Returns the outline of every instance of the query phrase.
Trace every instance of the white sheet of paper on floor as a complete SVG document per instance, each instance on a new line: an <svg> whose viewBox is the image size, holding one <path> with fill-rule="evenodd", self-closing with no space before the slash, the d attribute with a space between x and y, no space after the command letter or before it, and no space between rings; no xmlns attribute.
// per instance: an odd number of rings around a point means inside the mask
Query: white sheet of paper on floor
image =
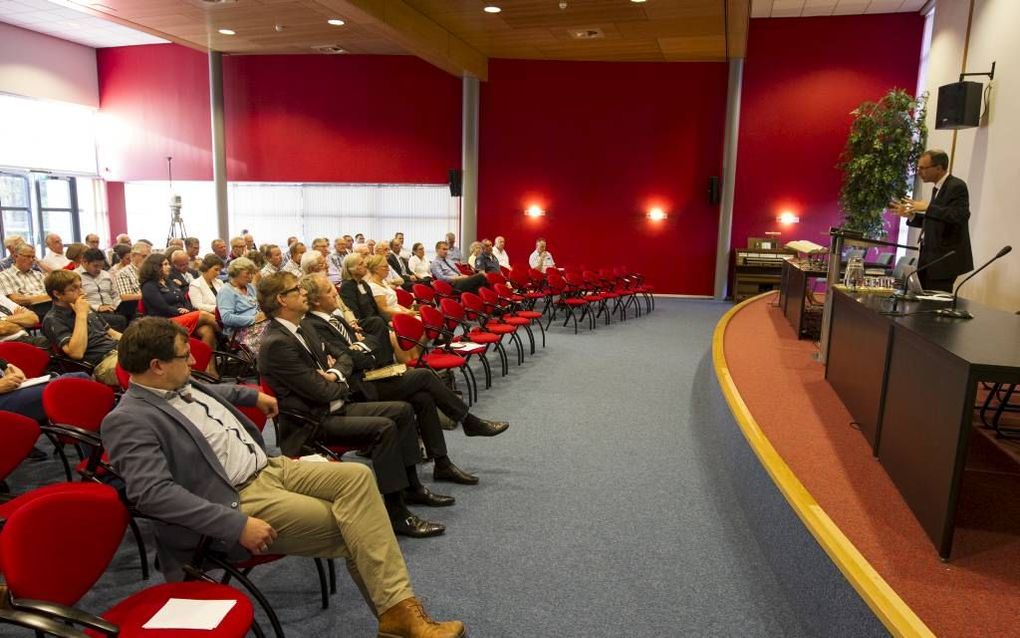
<svg viewBox="0 0 1020 638"><path fill-rule="evenodd" d="M170 598L164 606L151 618L143 625L143 629L174 629L211 630L217 628L236 603L236 600L201 600L174 598Z"/></svg>

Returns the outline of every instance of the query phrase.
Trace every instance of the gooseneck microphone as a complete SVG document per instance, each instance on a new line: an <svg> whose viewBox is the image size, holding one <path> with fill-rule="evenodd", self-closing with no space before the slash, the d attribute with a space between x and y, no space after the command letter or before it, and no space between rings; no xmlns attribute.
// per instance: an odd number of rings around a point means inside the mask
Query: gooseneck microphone
<svg viewBox="0 0 1020 638"><path fill-rule="evenodd" d="M911 272L904 277L902 287L893 293L893 307L888 311L884 311L879 314L890 316L902 316L906 313L897 310L898 301L902 298L908 300L914 300L915 296L908 289L910 278L916 275L920 272L941 261L946 259L955 254L956 250L952 250L932 261L927 263Z"/></svg>
<svg viewBox="0 0 1020 638"><path fill-rule="evenodd" d="M1008 245L1002 248L996 255L968 276L959 284L955 288L951 307L947 309L942 309L935 312L940 316L963 319L972 319L973 315L967 311L957 309L958 295L959 291L965 283L994 262L1008 254L1012 251L1012 246Z"/></svg>

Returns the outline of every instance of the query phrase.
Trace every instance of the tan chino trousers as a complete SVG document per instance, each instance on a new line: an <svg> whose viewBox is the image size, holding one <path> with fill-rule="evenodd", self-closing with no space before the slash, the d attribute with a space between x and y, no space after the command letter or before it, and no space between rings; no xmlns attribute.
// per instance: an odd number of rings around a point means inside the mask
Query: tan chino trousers
<svg viewBox="0 0 1020 638"><path fill-rule="evenodd" d="M240 510L246 515L264 520L277 531L278 537L270 548L269 553L331 558L345 557L349 573L378 615L413 595L405 562L399 547L372 472L368 467L359 463L301 462L284 457L273 457L253 481L240 489Z"/></svg>

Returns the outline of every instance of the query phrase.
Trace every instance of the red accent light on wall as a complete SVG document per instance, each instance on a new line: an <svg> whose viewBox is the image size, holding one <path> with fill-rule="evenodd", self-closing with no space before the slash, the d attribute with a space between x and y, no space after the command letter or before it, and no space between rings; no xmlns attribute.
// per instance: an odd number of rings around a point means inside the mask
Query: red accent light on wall
<svg viewBox="0 0 1020 638"><path fill-rule="evenodd" d="M668 216L666 212L663 208L659 207L654 207L649 209L647 213L647 218L652 221L659 222L666 220Z"/></svg>
<svg viewBox="0 0 1020 638"><path fill-rule="evenodd" d="M538 218L544 216L546 212L542 207L536 204L531 204L525 211L525 215L531 218Z"/></svg>
<svg viewBox="0 0 1020 638"><path fill-rule="evenodd" d="M785 210L780 213L780 215L775 219L780 223L784 225L791 225L799 222L800 220L799 216L788 210Z"/></svg>

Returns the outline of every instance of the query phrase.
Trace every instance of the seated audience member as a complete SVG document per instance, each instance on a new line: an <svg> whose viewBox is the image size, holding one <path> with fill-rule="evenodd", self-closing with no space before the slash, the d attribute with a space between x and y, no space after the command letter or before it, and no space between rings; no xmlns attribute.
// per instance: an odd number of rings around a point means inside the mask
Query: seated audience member
<svg viewBox="0 0 1020 638"><path fill-rule="evenodd" d="M478 272L486 273L491 272L496 273L500 273L500 264L493 254L493 245L490 240L486 239L481 242L480 251L472 264Z"/></svg>
<svg viewBox="0 0 1020 638"><path fill-rule="evenodd" d="M205 385L190 381L190 353L186 334L180 327L158 318L145 318L130 327L125 336L120 365L131 374L131 384L116 408L104 420L100 429L113 466L124 479L126 498L139 512L154 519L160 564L167 580L179 580L202 536L212 537L234 560L270 553L346 559L351 576L379 619L379 635L397 638L456 638L464 636L464 625L458 621L438 623L429 618L412 592L406 566L369 469L360 463L307 463L268 455L261 433L234 405L255 406L270 417L277 415L277 400L253 389L232 385Z"/></svg>
<svg viewBox="0 0 1020 638"><path fill-rule="evenodd" d="M382 257L384 261L388 261L390 254L391 256L389 241L381 241L376 244L374 255ZM391 268L388 271L385 281L388 284L392 286L403 286L404 280L397 271Z"/></svg>
<svg viewBox="0 0 1020 638"><path fill-rule="evenodd" d="M189 261L189 267L193 270L197 271L202 260L200 253L200 243L198 237L188 237L184 239L184 248Z"/></svg>
<svg viewBox="0 0 1020 638"><path fill-rule="evenodd" d="M253 282L258 270L254 263L246 258L239 258L232 261L228 267L228 282L217 294L216 303L224 329L224 333L249 349L252 353L257 354L262 335L266 327L266 316L259 310L256 288Z"/></svg>
<svg viewBox="0 0 1020 638"><path fill-rule="evenodd" d="M388 262L382 255L377 254L369 257L365 262L367 273L364 279L368 284L373 297L379 310L384 318L391 319L395 314L419 315L416 311L404 307L399 304L394 290L387 282L390 269Z"/></svg>
<svg viewBox="0 0 1020 638"><path fill-rule="evenodd" d="M162 252L168 255L172 254L174 251L179 250L184 251L184 242L183 238L172 238L169 239L165 248Z"/></svg>
<svg viewBox="0 0 1020 638"><path fill-rule="evenodd" d="M216 313L218 294L225 284L220 278L220 273L223 266L223 261L217 255L210 253L203 258L199 268L199 277L192 280L189 286L189 297L193 308L207 312Z"/></svg>
<svg viewBox="0 0 1020 638"><path fill-rule="evenodd" d="M448 250L446 242L437 242L436 247L436 259L432 261L430 266L433 279L439 279L448 283L457 291L475 293L487 283L483 274L463 275L450 260L448 256Z"/></svg>
<svg viewBox="0 0 1020 638"><path fill-rule="evenodd" d="M0 261L0 271L2 271L12 267L14 262L15 250L19 244L25 243L22 236L15 234L4 237L3 244L7 256Z"/></svg>
<svg viewBox="0 0 1020 638"><path fill-rule="evenodd" d="M131 246L123 244L117 244L111 251L112 264L108 272L116 279L116 276L121 269L130 263Z"/></svg>
<svg viewBox="0 0 1020 638"><path fill-rule="evenodd" d="M301 260L306 251L305 245L301 241L296 241L289 245L287 262L280 269L300 277L301 271Z"/></svg>
<svg viewBox="0 0 1020 638"><path fill-rule="evenodd" d="M138 278L141 266L151 253L151 248L147 243L139 241L130 247L130 262L118 271L115 278L118 293L121 299L121 304L117 311L126 317L129 322L133 319L137 312L138 303L142 298L140 283Z"/></svg>
<svg viewBox="0 0 1020 638"><path fill-rule="evenodd" d="M406 258L401 255L402 245L399 239L395 239L390 242L388 251L385 256L391 272L395 274L401 281L400 285L405 289L410 291L415 283L422 283L415 274L411 272Z"/></svg>
<svg viewBox="0 0 1020 638"><path fill-rule="evenodd" d="M473 269L477 271L475 264L476 259L481 253L482 243L474 240L469 246L469 251L467 259L463 262L469 265Z"/></svg>
<svg viewBox="0 0 1020 638"><path fill-rule="evenodd" d="M301 258L301 265L300 274L312 274L321 272L323 273L327 272L327 265L325 257L318 251L312 250L304 253Z"/></svg>
<svg viewBox="0 0 1020 638"><path fill-rule="evenodd" d="M103 269L108 271L111 265L107 256L106 253L100 250L100 239L98 235L90 232L85 239L85 243L89 249L99 250L103 255L104 267Z"/></svg>
<svg viewBox="0 0 1020 638"><path fill-rule="evenodd" d="M455 234L449 231L444 238L448 248L448 254L447 256L449 260L455 263L459 263L463 261L463 256L459 247L455 243Z"/></svg>
<svg viewBox="0 0 1020 638"><path fill-rule="evenodd" d="M39 322L39 318L36 313L17 304L4 295L0 293L0 342L15 341L26 343L45 349L49 347L49 342L44 336L36 335L31 335L24 329L35 327Z"/></svg>
<svg viewBox="0 0 1020 638"><path fill-rule="evenodd" d="M88 301L91 308L115 330L119 332L123 331L127 324L127 318L117 312L121 302L113 276L108 271L102 270L105 263L102 251L97 248L89 248L84 254L82 267L79 273L81 278L82 292Z"/></svg>
<svg viewBox="0 0 1020 638"><path fill-rule="evenodd" d="M376 248L377 242L373 239L368 239L365 244L367 252L367 255L371 255L376 254Z"/></svg>
<svg viewBox="0 0 1020 638"><path fill-rule="evenodd" d="M415 278L414 281L417 283L429 284L432 280L430 268L430 262L425 255L425 250L423 244L419 242L412 245L411 256L408 260L408 268Z"/></svg>
<svg viewBox="0 0 1020 638"><path fill-rule="evenodd" d="M354 237L354 243L357 244L361 244L365 243L365 238L363 234L361 233L357 233Z"/></svg>
<svg viewBox="0 0 1020 638"><path fill-rule="evenodd" d="M85 362L93 367L92 374L95 379L115 388L120 388L115 371L117 360L117 343L122 334L114 330L97 313L93 312L86 297L82 293L79 273L66 270L56 270L45 277L45 290L53 301L52 309L45 315L42 325L44 333L52 345L71 359Z"/></svg>
<svg viewBox="0 0 1020 638"><path fill-rule="evenodd" d="M389 320L381 312L375 301L373 293L365 279L367 272L365 265L365 257L358 253L347 256L344 262L344 268L342 272L343 280L339 291L344 304L355 316L360 322L370 317L381 317L385 322Z"/></svg>
<svg viewBox="0 0 1020 638"><path fill-rule="evenodd" d="M501 236L497 236L495 239L495 243L492 251L498 262L499 266L507 268L511 268L509 255L505 249L505 238Z"/></svg>
<svg viewBox="0 0 1020 638"><path fill-rule="evenodd" d="M343 261L350 252L351 244L348 243L345 235L334 239L334 252L330 254L328 258L329 264L328 276L330 281L335 285L339 285L342 280Z"/></svg>
<svg viewBox="0 0 1020 638"><path fill-rule="evenodd" d="M359 391L365 400L407 401L414 407L420 433L429 457L435 460L434 478L466 484L477 484L477 478L460 470L448 458L442 428L438 420L437 407L455 422L462 423L466 436L495 436L509 428L509 423L485 421L469 413L469 408L431 371L419 368L408 369L403 375L367 382L362 378L365 371L390 363L393 358L377 360L378 348L376 339L361 337L345 319L339 309L340 300L334 287L322 276L305 276L300 282L307 294L310 311L305 319L314 326L327 351L336 359L338 368L347 375L352 389Z"/></svg>
<svg viewBox="0 0 1020 638"><path fill-rule="evenodd" d="M31 244L21 243L14 248L12 267L0 272L0 293L6 296L15 303L34 312L40 317L44 317L51 307L51 300L45 289L43 272L33 267L35 263L35 249Z"/></svg>
<svg viewBox="0 0 1020 638"><path fill-rule="evenodd" d="M226 264L229 266L230 261L242 257L248 249L245 240L243 236L236 237L233 237L230 241L230 253Z"/></svg>
<svg viewBox="0 0 1020 638"><path fill-rule="evenodd" d="M403 232L396 232L394 238L391 242L391 250L398 254L402 258L406 261L411 258L411 252L405 248L405 237ZM396 241L397 246L392 245Z"/></svg>
<svg viewBox="0 0 1020 638"><path fill-rule="evenodd" d="M64 248L62 238L58 235L54 233L50 233L45 238L44 242L47 248L46 255L43 259L39 261L39 265L42 269L46 273L65 268L71 261L64 255Z"/></svg>
<svg viewBox="0 0 1020 638"><path fill-rule="evenodd" d="M42 402L42 395L46 385L42 383L25 388L19 387L26 379L25 373L15 365L0 358L0 410L13 412L27 416L41 423L46 423L47 419ZM30 457L41 461L46 458L46 454L36 447ZM89 378L86 373L70 373L64 377Z"/></svg>
<svg viewBox="0 0 1020 638"><path fill-rule="evenodd" d="M246 248L246 252L257 250L257 247L253 235L245 231L242 236L245 242Z"/></svg>
<svg viewBox="0 0 1020 638"><path fill-rule="evenodd" d="M129 235L121 233L117 235L114 242L114 245L109 248L107 252L107 258L112 267L116 264L117 260L114 254L116 246L123 245L127 246L129 248L133 245Z"/></svg>
<svg viewBox="0 0 1020 638"><path fill-rule="evenodd" d="M406 506L407 502L435 507L453 505L454 498L432 493L419 482L416 466L418 459L417 434L412 407L405 402L351 402L351 388L345 375L335 367L335 360L326 351L314 327L304 319L308 309L306 293L291 273L278 273L260 281L258 292L260 305L272 319L266 329L258 357L258 371L275 393L283 410L299 414L311 420L309 424L295 423L285 418L281 420L281 450L288 456L302 454L313 443L351 447L369 446L374 471L395 531L399 534L415 537L435 536L446 531L444 526L426 521L411 513Z"/></svg>
<svg viewBox="0 0 1020 638"><path fill-rule="evenodd" d="M226 242L222 239L216 238L211 243L211 248L212 252L222 259L226 263L230 256L229 248Z"/></svg>
<svg viewBox="0 0 1020 638"><path fill-rule="evenodd" d="M173 282L169 280L170 267L165 255L157 253L151 255L144 261L139 273L139 279L146 314L157 317L164 317L185 327L189 334L193 334L212 349L216 348L216 332L218 328L215 317L212 313L195 309L183 291ZM213 364L210 360L209 372L213 373Z"/></svg>
<svg viewBox="0 0 1020 638"><path fill-rule="evenodd" d="M256 268L256 273L255 280L256 282L262 270L266 265L266 261L264 253L259 250L250 250L245 253L245 258L252 262Z"/></svg>
<svg viewBox="0 0 1020 638"><path fill-rule="evenodd" d="M80 271L83 261L84 254L88 247L85 243L75 243L68 245L65 251L65 256L68 261L63 268L67 269L71 269Z"/></svg>
<svg viewBox="0 0 1020 638"><path fill-rule="evenodd" d="M556 266L551 253L547 252L546 240L541 238L536 241L536 248L529 258L529 266L544 273L549 268Z"/></svg>
<svg viewBox="0 0 1020 638"><path fill-rule="evenodd" d="M261 270L261 276L265 277L280 271L283 264L283 253L280 247L274 244L267 244L264 251L265 259L265 264Z"/></svg>
<svg viewBox="0 0 1020 638"><path fill-rule="evenodd" d="M190 266L190 260L185 252L181 249L176 249L167 253L171 269L167 279L177 285L182 292L187 293L189 289L191 280L199 276L198 270L193 270Z"/></svg>

